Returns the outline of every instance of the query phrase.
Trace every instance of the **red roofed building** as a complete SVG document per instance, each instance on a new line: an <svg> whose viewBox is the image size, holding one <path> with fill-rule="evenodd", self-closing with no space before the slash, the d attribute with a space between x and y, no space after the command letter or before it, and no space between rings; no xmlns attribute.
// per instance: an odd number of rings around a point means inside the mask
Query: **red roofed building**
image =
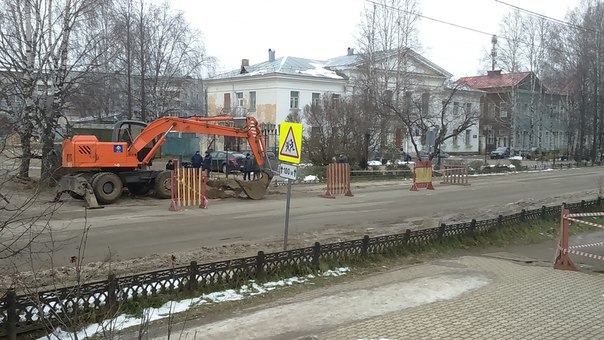
<svg viewBox="0 0 604 340"><path fill-rule="evenodd" d="M545 87L533 72L518 72L503 74L500 70L488 71L487 75L460 78L457 82L475 89L485 91L486 95L481 98L480 138L481 144L480 149L482 153L489 152L499 146L506 146L517 153L538 149L545 151L558 150L565 150L567 146L567 131L566 127L568 123L567 96L563 91L552 91L552 87Z"/></svg>

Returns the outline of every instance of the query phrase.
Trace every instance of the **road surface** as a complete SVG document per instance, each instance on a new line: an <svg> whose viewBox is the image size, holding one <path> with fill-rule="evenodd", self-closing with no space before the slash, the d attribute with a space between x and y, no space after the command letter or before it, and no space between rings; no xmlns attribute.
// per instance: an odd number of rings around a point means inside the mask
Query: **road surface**
<svg viewBox="0 0 604 340"><path fill-rule="evenodd" d="M595 197L601 189L604 170L600 167L476 177L470 177L471 186L440 185L435 181L435 191L422 190L417 192L409 192L410 182L401 181L353 186L354 197L321 198L323 185L294 185L291 203L289 230L290 247L312 245L317 239L322 241L357 238L364 234L374 235L401 232L408 228L437 226L441 221L483 219L514 212L531 205L555 205L565 201L572 202ZM68 264L71 256L76 255L84 225L90 225L85 252L87 261L102 261L111 253L113 259L121 260L147 256L168 256L173 253L224 247L224 252L228 254L230 245L235 244L245 248L251 245L259 250L282 246L285 210L285 194L274 193L259 201L239 199L211 200L207 210L194 208L178 212L169 211L169 200L123 198L118 204L108 206L103 209L84 211L80 202L69 198L52 219L53 237L56 246L54 266ZM40 245L49 240L48 234L37 240ZM226 257L239 257L234 252Z"/></svg>

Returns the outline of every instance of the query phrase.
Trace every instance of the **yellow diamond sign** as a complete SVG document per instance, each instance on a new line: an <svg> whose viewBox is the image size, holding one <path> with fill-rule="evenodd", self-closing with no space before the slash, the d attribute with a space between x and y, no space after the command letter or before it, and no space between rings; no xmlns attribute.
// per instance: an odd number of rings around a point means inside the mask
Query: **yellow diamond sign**
<svg viewBox="0 0 604 340"><path fill-rule="evenodd" d="M302 124L298 123L287 123L285 122L280 124L279 152L278 155L279 160L286 162L299 164L301 157L302 128Z"/></svg>

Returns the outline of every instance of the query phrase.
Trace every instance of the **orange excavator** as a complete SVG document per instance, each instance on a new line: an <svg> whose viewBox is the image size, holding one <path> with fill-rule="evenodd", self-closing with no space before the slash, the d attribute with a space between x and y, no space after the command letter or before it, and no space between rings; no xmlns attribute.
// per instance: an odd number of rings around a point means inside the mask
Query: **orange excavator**
<svg viewBox="0 0 604 340"><path fill-rule="evenodd" d="M115 123L111 142L100 142L94 135L77 135L63 141L62 162L63 173L68 173L61 177L58 184L56 200L64 193L68 193L74 198L85 199L89 208L99 207L99 203L108 204L115 202L121 195L124 187L132 193L141 195L153 190L158 198L171 198L171 171L161 171L148 169L155 155L166 139L169 132L181 132L238 137L247 139L251 150L258 165L262 171L262 175L259 179L248 182L236 181L247 196L253 199L263 198L273 176L273 171L267 156L263 137L257 121L253 118L219 117L195 117L191 118L163 117L149 123L128 120Z"/></svg>

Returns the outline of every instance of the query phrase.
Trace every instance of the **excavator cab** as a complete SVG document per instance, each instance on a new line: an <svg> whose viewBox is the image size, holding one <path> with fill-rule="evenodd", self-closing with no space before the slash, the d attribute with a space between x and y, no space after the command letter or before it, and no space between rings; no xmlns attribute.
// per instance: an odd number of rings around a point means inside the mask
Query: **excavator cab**
<svg viewBox="0 0 604 340"><path fill-rule="evenodd" d="M148 124L144 122L131 120L126 120L124 121L120 121L115 124L113 129L112 138L112 142L126 142L129 148L134 139L146 128ZM138 152L137 153L137 158L139 162L143 160L149 153L157 141L156 137L152 142L147 145Z"/></svg>

